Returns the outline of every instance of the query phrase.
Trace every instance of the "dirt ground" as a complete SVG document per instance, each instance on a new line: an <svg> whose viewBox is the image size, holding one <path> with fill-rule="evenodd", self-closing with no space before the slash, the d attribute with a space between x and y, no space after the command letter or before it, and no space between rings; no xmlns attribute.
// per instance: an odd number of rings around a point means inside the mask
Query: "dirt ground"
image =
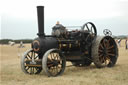
<svg viewBox="0 0 128 85"><path fill-rule="evenodd" d="M76 67L74 66L70 67L66 67L66 68L62 76L54 77L47 77L43 71L40 74L36 75L30 75L24 74L21 70L20 61L20 57L18 57L19 54L17 53L21 52L22 53L31 48L31 45L29 44L25 44L25 48L20 49L18 48L18 44L13 46L5 45L0 45L0 84L3 85L128 85L128 50L125 50L124 43L122 40L121 47L119 47L119 57L116 65L112 68L104 68L100 69L96 68L94 64L88 67ZM69 65L72 63L67 62L67 65Z"/></svg>

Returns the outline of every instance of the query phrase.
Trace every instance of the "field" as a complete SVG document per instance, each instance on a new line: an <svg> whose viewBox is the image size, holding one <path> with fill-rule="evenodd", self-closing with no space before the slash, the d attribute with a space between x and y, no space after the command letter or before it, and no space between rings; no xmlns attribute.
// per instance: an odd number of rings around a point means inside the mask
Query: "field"
<svg viewBox="0 0 128 85"><path fill-rule="evenodd" d="M100 69L96 68L94 64L88 67L74 67L76 66L68 67L66 68L62 76L54 77L47 77L44 72L39 73L41 74L35 75L29 75L25 74L21 71L20 62L20 57L18 57L18 54L19 48L17 48L18 44L14 45L15 46L4 45L0 45L0 85L128 85L128 50L125 50L124 43L124 41L122 41L121 45L123 46L119 47L119 57L116 65L112 68L104 68ZM25 48L20 49L20 50L22 53L31 48L31 45L29 44L25 44ZM67 65L69 65L72 63L68 62L67 61Z"/></svg>

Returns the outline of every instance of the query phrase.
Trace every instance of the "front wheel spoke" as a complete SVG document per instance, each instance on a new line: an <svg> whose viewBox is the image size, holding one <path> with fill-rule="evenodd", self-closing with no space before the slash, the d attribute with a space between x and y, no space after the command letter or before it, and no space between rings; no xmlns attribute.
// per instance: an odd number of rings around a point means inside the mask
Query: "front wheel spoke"
<svg viewBox="0 0 128 85"><path fill-rule="evenodd" d="M52 60L54 59L54 55L53 57L51 52L50 55Z"/></svg>
<svg viewBox="0 0 128 85"><path fill-rule="evenodd" d="M33 58L36 59L39 57L39 56L38 55Z"/></svg>
<svg viewBox="0 0 128 85"><path fill-rule="evenodd" d="M32 67L32 71L34 75L35 70L34 72L34 67Z"/></svg>
<svg viewBox="0 0 128 85"><path fill-rule="evenodd" d="M58 73L57 66L55 66L56 75Z"/></svg>
<svg viewBox="0 0 128 85"><path fill-rule="evenodd" d="M58 66L56 66L57 74L58 72Z"/></svg>
<svg viewBox="0 0 128 85"><path fill-rule="evenodd" d="M29 59L31 59L26 56L25 58L29 60Z"/></svg>
<svg viewBox="0 0 128 85"><path fill-rule="evenodd" d="M34 66L33 68L33 73L35 73Z"/></svg>
<svg viewBox="0 0 128 85"><path fill-rule="evenodd" d="M26 66L25 68L27 72L28 71L30 67Z"/></svg>
<svg viewBox="0 0 128 85"><path fill-rule="evenodd" d="M57 57L57 60L59 60L59 56L55 56Z"/></svg>
<svg viewBox="0 0 128 85"><path fill-rule="evenodd" d="M53 66L53 64L48 64L48 68L49 67Z"/></svg>
<svg viewBox="0 0 128 85"><path fill-rule="evenodd" d="M54 56L52 52L51 54L51 58L54 59Z"/></svg>
<svg viewBox="0 0 128 85"><path fill-rule="evenodd" d="M50 63L54 61L53 59L47 58L47 62Z"/></svg>
<svg viewBox="0 0 128 85"><path fill-rule="evenodd" d="M52 59L56 60L55 59L54 53L51 53L52 57Z"/></svg>
<svg viewBox="0 0 128 85"><path fill-rule="evenodd" d="M30 71L31 75L33 72L32 71L32 67L31 67Z"/></svg>
<svg viewBox="0 0 128 85"><path fill-rule="evenodd" d="M33 57L35 60L35 53L33 53Z"/></svg>
<svg viewBox="0 0 128 85"><path fill-rule="evenodd" d="M60 69L57 65L57 72L60 72Z"/></svg>
<svg viewBox="0 0 128 85"><path fill-rule="evenodd" d="M33 70L33 66L31 69L32 75L34 73Z"/></svg>
<svg viewBox="0 0 128 85"><path fill-rule="evenodd" d="M33 67L31 67L31 72L33 75Z"/></svg>
<svg viewBox="0 0 128 85"><path fill-rule="evenodd" d="M52 67L52 74L54 74L55 70L54 71L54 67Z"/></svg>
<svg viewBox="0 0 128 85"><path fill-rule="evenodd" d="M57 56L55 55L54 54L54 59L57 60Z"/></svg>
<svg viewBox="0 0 128 85"><path fill-rule="evenodd" d="M31 52L31 59L33 56L33 52Z"/></svg>
<svg viewBox="0 0 128 85"><path fill-rule="evenodd" d="M38 71L40 69L37 67L35 67L35 70Z"/></svg>
<svg viewBox="0 0 128 85"><path fill-rule="evenodd" d="M51 72L54 73L54 67L51 67Z"/></svg>
<svg viewBox="0 0 128 85"><path fill-rule="evenodd" d="M32 72L32 66L30 69L30 75Z"/></svg>
<svg viewBox="0 0 128 85"><path fill-rule="evenodd" d="M60 54L57 54L58 57L57 57L60 62L61 59Z"/></svg>
<svg viewBox="0 0 128 85"><path fill-rule="evenodd" d="M56 66L54 66L54 74L56 74Z"/></svg>
<svg viewBox="0 0 128 85"><path fill-rule="evenodd" d="M56 58L58 61L58 54L56 54Z"/></svg>
<svg viewBox="0 0 128 85"><path fill-rule="evenodd" d="M47 62L48 67L49 66L53 65L53 61L48 61L50 62Z"/></svg>

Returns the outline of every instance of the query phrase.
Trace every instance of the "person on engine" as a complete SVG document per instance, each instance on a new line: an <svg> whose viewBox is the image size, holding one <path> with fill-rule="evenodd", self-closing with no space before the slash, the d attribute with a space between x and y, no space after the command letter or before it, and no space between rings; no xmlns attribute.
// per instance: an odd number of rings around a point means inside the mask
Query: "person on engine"
<svg viewBox="0 0 128 85"><path fill-rule="evenodd" d="M56 24L52 29L52 35L58 36L56 37L63 36L66 32L66 31L65 27L61 24L60 24L58 20Z"/></svg>

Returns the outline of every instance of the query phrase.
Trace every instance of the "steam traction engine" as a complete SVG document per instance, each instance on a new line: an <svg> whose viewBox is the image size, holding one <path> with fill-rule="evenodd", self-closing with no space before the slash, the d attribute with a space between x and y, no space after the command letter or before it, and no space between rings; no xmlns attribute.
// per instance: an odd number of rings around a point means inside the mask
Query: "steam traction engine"
<svg viewBox="0 0 128 85"><path fill-rule="evenodd" d="M70 31L65 27L59 24L53 27L52 34L53 35L45 35L44 32L44 7L42 6L37 6L38 22L38 37L34 39L31 45L32 45L32 49L28 50L22 57L21 62L21 67L23 72L29 74L38 74L43 70L49 76L56 76L60 75L64 72L66 64L66 61L71 61L74 66L89 66L92 62L99 68L107 66L108 67L113 67L116 63L118 56L118 49L116 44L114 40L111 36L97 36L97 32L96 28L94 24L90 22L85 23L81 28L80 30L76 30Z"/></svg>

